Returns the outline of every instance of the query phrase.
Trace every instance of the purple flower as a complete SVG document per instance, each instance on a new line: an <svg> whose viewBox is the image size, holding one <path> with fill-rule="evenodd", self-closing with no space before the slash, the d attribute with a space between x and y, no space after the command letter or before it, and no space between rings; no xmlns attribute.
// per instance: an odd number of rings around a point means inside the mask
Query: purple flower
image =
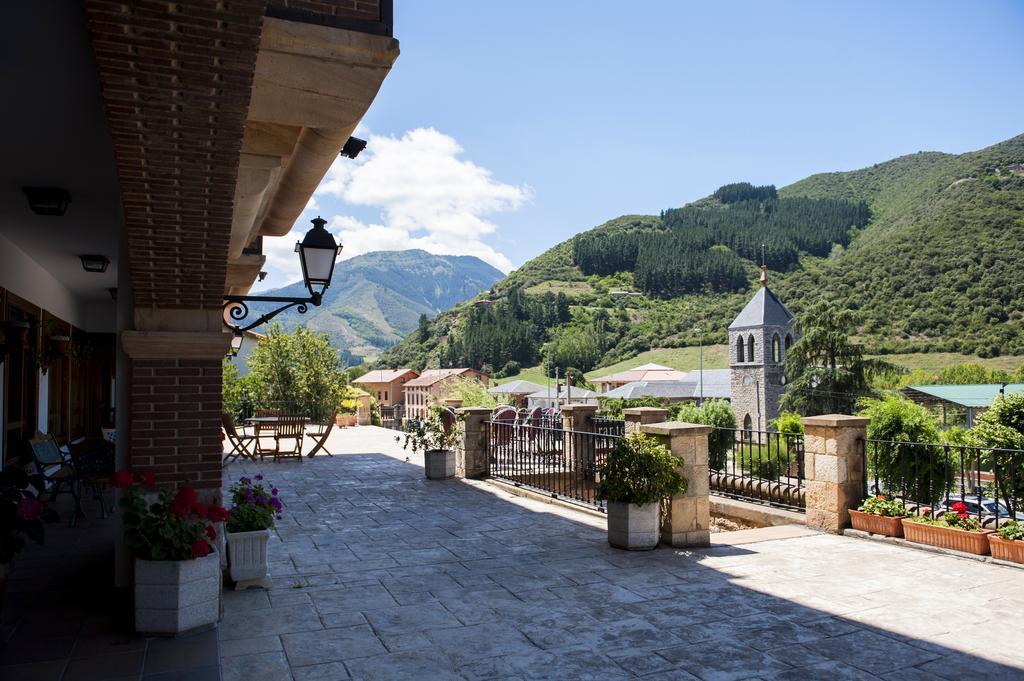
<svg viewBox="0 0 1024 681"><path fill-rule="evenodd" d="M251 484L252 480L248 477L244 476L240 478L239 482L246 485Z"/></svg>
<svg viewBox="0 0 1024 681"><path fill-rule="evenodd" d="M259 474L255 475L255 480L260 481L261 481L265 478L264 477L262 474Z"/></svg>
<svg viewBox="0 0 1024 681"><path fill-rule="evenodd" d="M282 507L282 503L279 499L275 497L270 499L270 506L274 508L278 513Z"/></svg>
<svg viewBox="0 0 1024 681"><path fill-rule="evenodd" d="M274 487L271 490L272 495L277 496L278 494L278 488Z"/></svg>
<svg viewBox="0 0 1024 681"><path fill-rule="evenodd" d="M244 493L245 498L247 502L252 502L253 498L253 492L251 488L247 488Z"/></svg>

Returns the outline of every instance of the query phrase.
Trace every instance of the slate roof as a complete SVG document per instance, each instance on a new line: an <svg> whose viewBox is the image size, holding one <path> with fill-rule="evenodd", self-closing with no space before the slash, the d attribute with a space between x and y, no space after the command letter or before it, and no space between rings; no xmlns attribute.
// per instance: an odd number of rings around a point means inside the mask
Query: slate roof
<svg viewBox="0 0 1024 681"><path fill-rule="evenodd" d="M504 394L515 394L520 395L533 393L544 389L544 386L524 380L514 380L503 384L495 386L489 389L488 392L495 395Z"/></svg>
<svg viewBox="0 0 1024 681"><path fill-rule="evenodd" d="M537 399L555 399L556 395L555 387L544 388L528 395L528 398ZM577 387L572 387L571 396L572 400L581 399L585 399L597 397L597 393ZM569 394L564 384L557 396L557 397L563 399L569 398Z"/></svg>
<svg viewBox="0 0 1024 681"><path fill-rule="evenodd" d="M729 330L757 327L766 325L775 326L787 326L793 319L793 315L778 298L766 286L762 286L737 317L729 326Z"/></svg>
<svg viewBox="0 0 1024 681"><path fill-rule="evenodd" d="M634 399L648 397L671 399L695 399L701 395L699 370L686 373L686 379L666 381L634 381L609 391L598 397L605 398ZM718 398L731 399L730 371L726 369L703 370L704 385L703 394L704 399Z"/></svg>

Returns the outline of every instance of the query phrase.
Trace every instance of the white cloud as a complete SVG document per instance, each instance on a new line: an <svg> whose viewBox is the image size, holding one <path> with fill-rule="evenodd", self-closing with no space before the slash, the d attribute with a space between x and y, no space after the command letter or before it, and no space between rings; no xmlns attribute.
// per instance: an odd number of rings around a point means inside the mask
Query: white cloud
<svg viewBox="0 0 1024 681"><path fill-rule="evenodd" d="M269 268L276 269L274 287L299 277L294 245L307 228L308 219L318 213L329 218L329 227L344 244L342 260L373 251L418 248L437 254L474 255L506 272L512 269L511 260L483 241L483 237L496 231L498 226L486 218L494 213L516 210L531 198L530 187L505 184L494 179L491 171L461 157L463 150L455 139L432 128L416 128L399 137L369 135L369 145L355 160L339 157L334 163L305 209L296 229L286 237L263 240ZM379 220L365 221L345 213L360 207L363 213L379 211Z"/></svg>

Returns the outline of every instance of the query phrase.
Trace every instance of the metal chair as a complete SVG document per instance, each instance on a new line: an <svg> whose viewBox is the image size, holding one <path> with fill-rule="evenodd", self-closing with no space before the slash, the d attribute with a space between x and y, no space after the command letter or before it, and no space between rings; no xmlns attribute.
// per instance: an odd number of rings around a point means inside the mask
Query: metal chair
<svg viewBox="0 0 1024 681"><path fill-rule="evenodd" d="M306 417L299 415L281 415L277 423L277 431L275 437L274 462L279 461L282 457L291 458L297 458L301 460L303 439L305 434ZM294 440L294 448L282 449L282 440Z"/></svg>
<svg viewBox="0 0 1024 681"><path fill-rule="evenodd" d="M256 436L243 433L239 433L231 416L226 413L222 413L222 426L224 430L226 438L232 449L223 459L222 464L225 465L239 458L250 459L254 459Z"/></svg>
<svg viewBox="0 0 1024 681"><path fill-rule="evenodd" d="M79 516L85 516L82 508L79 477L69 455L65 456L51 436L41 435L29 441L31 451L36 468L50 494L50 500L53 501L62 490L70 493L75 501L69 526L74 527ZM40 495L47 490L40 490Z"/></svg>

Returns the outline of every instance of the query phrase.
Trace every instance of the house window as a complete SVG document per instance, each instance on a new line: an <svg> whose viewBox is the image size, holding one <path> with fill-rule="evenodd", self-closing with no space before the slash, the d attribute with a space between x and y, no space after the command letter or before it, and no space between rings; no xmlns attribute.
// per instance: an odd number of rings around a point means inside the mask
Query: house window
<svg viewBox="0 0 1024 681"><path fill-rule="evenodd" d="M787 352L789 350L793 343L791 335L787 333L784 343L784 348Z"/></svg>
<svg viewBox="0 0 1024 681"><path fill-rule="evenodd" d="M744 341L742 336L738 336L736 342L737 362L741 363L745 361L744 356Z"/></svg>
<svg viewBox="0 0 1024 681"><path fill-rule="evenodd" d="M753 334L748 337L747 346L747 355L748 359L747 361L751 362L755 362L755 342Z"/></svg>
<svg viewBox="0 0 1024 681"><path fill-rule="evenodd" d="M781 345L779 335L775 334L772 340L772 361L777 363L781 361Z"/></svg>
<svg viewBox="0 0 1024 681"><path fill-rule="evenodd" d="M384 391L384 401L387 401L388 399L388 391Z"/></svg>
<svg viewBox="0 0 1024 681"><path fill-rule="evenodd" d="M752 419L749 413L744 416L743 423L743 438L748 441L752 439Z"/></svg>

